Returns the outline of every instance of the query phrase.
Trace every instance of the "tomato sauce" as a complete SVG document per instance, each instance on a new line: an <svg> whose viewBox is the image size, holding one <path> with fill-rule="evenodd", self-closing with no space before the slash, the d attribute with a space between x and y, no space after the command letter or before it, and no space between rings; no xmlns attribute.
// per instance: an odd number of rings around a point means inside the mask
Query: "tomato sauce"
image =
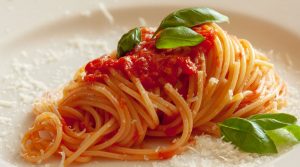
<svg viewBox="0 0 300 167"><path fill-rule="evenodd" d="M171 137L175 136L182 132L182 124L181 123L173 127L171 127L165 130L165 132L166 136Z"/></svg>
<svg viewBox="0 0 300 167"><path fill-rule="evenodd" d="M210 51L214 44L215 32L206 25L192 27L193 30L204 36L205 40L197 46L189 47L184 47L173 49L156 49L155 44L156 38L152 38L153 31L148 28L141 28L141 34L142 42L131 51L119 59L113 56L104 56L96 59L88 63L85 67L86 75L84 79L89 82L103 82L108 77L110 69L115 69L117 72L122 73L128 80L132 76L139 78L142 84L147 90L151 90L155 88L162 88L167 82L174 86L181 81L179 86L177 85L179 93L186 94L189 76L196 74L200 64L195 63L195 58L199 52L203 52L206 54Z"/></svg>

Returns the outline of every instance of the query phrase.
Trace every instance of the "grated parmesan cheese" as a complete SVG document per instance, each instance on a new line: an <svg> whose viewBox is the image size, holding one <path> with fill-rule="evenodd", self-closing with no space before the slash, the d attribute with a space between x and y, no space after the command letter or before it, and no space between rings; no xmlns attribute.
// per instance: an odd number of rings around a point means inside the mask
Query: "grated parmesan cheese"
<svg viewBox="0 0 300 167"><path fill-rule="evenodd" d="M66 16L70 16L72 12L68 10L65 10L64 13Z"/></svg>
<svg viewBox="0 0 300 167"><path fill-rule="evenodd" d="M147 22L146 21L143 17L139 17L138 19L140 23L141 26L147 26Z"/></svg>
<svg viewBox="0 0 300 167"><path fill-rule="evenodd" d="M0 124L11 126L12 126L12 119L7 117L0 117Z"/></svg>
<svg viewBox="0 0 300 167"><path fill-rule="evenodd" d="M65 152L61 151L63 152L59 152L59 153L61 156L61 160L59 164L59 167L64 167L64 163L66 156Z"/></svg>
<svg viewBox="0 0 300 167"><path fill-rule="evenodd" d="M135 119L134 118L131 122L131 124L136 124L137 120Z"/></svg>
<svg viewBox="0 0 300 167"><path fill-rule="evenodd" d="M228 91L229 99L232 100L233 96L233 90L231 89Z"/></svg>
<svg viewBox="0 0 300 167"><path fill-rule="evenodd" d="M114 18L107 8L106 9L106 5L105 4L100 2L99 5L99 7L104 16L105 16L110 23L111 24L115 23L114 22Z"/></svg>
<svg viewBox="0 0 300 167"><path fill-rule="evenodd" d="M87 10L82 12L81 11L81 15L86 17L90 17L91 15L91 11Z"/></svg>
<svg viewBox="0 0 300 167"><path fill-rule="evenodd" d="M294 66L293 65L293 62L290 57L289 54L285 54L284 57L285 55L286 64L290 67Z"/></svg>
<svg viewBox="0 0 300 167"><path fill-rule="evenodd" d="M10 108L11 107L17 103L14 101L0 100L0 107Z"/></svg>
<svg viewBox="0 0 300 167"><path fill-rule="evenodd" d="M160 148L160 146L158 146L157 148L156 146L155 152L159 152Z"/></svg>
<svg viewBox="0 0 300 167"><path fill-rule="evenodd" d="M216 78L215 77L211 77L209 80L210 83L214 84L218 84L219 80Z"/></svg>
<svg viewBox="0 0 300 167"><path fill-rule="evenodd" d="M144 155L144 160L147 161L149 160L149 157L146 155Z"/></svg>

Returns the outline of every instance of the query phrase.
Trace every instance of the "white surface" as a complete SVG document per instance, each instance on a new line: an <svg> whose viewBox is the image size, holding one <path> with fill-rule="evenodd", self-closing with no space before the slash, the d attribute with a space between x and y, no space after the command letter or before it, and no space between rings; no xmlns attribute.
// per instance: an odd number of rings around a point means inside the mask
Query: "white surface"
<svg viewBox="0 0 300 167"><path fill-rule="evenodd" d="M140 0L120 0L100 1L107 6L114 17L114 24L106 18L104 14L100 12L99 1L93 0L86 1L82 0L28 0L24 1L8 0L0 0L0 99L13 106L0 106L0 118L5 117L10 119L0 119L0 160L11 162L15 161L22 162L16 152L19 148L19 134L29 127L30 117L30 105L33 97L38 97L45 89L53 89L68 80L76 69L92 57L100 55L115 47L118 39L122 33L130 28L144 23L139 22L143 17L148 25L157 26L161 19L172 10L189 6L207 6L215 8L230 17L232 23L220 25L225 29L241 38L248 39L255 46L266 52L274 49L274 54L282 56L289 55L291 61L283 62L276 65L287 81L299 90L300 84L300 59L299 55L300 45L300 24L299 20L300 14L300 1L295 0L279 1L263 1L255 0L249 1L231 0L221 1L209 0L174 1L168 0L152 1ZM299 166L297 157L300 153L300 146L265 165L278 167L287 166ZM116 165L121 166L127 164L122 162L99 161L99 164L110 166ZM80 38L90 39L79 43L84 45L78 46L78 40L70 44L69 40ZM93 44L88 41L96 41L102 39L108 41L107 48L101 40ZM24 86L21 81L31 80L30 84ZM282 69L289 65L287 71ZM62 65L68 63L67 68ZM70 50L69 47L78 49Z"/></svg>

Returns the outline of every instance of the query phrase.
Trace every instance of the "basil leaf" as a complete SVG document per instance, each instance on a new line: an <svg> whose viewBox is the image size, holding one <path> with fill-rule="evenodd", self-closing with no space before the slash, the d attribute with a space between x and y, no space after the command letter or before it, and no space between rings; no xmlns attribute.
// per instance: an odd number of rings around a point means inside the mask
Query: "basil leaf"
<svg viewBox="0 0 300 167"><path fill-rule="evenodd" d="M188 46L194 46L200 43L204 40L204 37L191 29L186 27L180 26L178 27L172 27L164 29L160 34L156 42L156 48L161 49L165 49L181 47Z"/></svg>
<svg viewBox="0 0 300 167"><path fill-rule="evenodd" d="M300 126L298 125L290 125L284 128L291 133L291 135L292 133L294 137L299 141L300 141Z"/></svg>
<svg viewBox="0 0 300 167"><path fill-rule="evenodd" d="M297 118L294 116L289 114L283 113L271 113L267 114L260 114L254 115L248 118L252 120L257 119L268 118L275 119L281 122L290 123L288 124L293 124L297 122Z"/></svg>
<svg viewBox="0 0 300 167"><path fill-rule="evenodd" d="M271 139L267 136L261 127L257 124L246 119L240 118L230 118L219 124L222 135L225 136L226 140L232 141L231 142L242 150L247 152L264 154L267 153L277 153L277 150L275 145Z"/></svg>
<svg viewBox="0 0 300 167"><path fill-rule="evenodd" d="M251 120L254 122L258 124L265 130L271 130L278 129L289 125L291 124L287 123L281 122L275 119L266 118L262 118L262 119Z"/></svg>
<svg viewBox="0 0 300 167"><path fill-rule="evenodd" d="M117 56L118 58L124 56L124 54L125 54L130 51L138 44L141 42L141 33L140 28L135 28L129 31L121 37L121 38L118 43L117 50Z"/></svg>
<svg viewBox="0 0 300 167"><path fill-rule="evenodd" d="M210 22L228 22L229 20L228 16L223 15L212 9L208 8L188 8L186 9L182 9L174 12L165 17L160 24L160 25L157 30L154 34L153 36L154 36L161 30L170 27L175 27L180 26L191 27L205 23Z"/></svg>
<svg viewBox="0 0 300 167"><path fill-rule="evenodd" d="M296 123L297 119L297 118L292 115L283 113L274 113L272 114L260 114L252 116L248 119L250 120L257 123L258 124L265 130L272 130L280 128Z"/></svg>
<svg viewBox="0 0 300 167"><path fill-rule="evenodd" d="M279 129L278 129L266 131L266 133L272 140L276 146L277 149L280 150L286 148L286 147L294 145L298 143L298 139L286 129L285 128L281 128ZM298 130L299 132L299 129Z"/></svg>

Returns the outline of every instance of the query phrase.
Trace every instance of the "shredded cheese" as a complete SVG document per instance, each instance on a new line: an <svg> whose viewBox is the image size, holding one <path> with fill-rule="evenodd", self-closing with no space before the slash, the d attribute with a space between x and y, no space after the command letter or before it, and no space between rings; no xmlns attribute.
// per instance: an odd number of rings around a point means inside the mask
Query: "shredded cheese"
<svg viewBox="0 0 300 167"><path fill-rule="evenodd" d="M147 22L146 21L143 17L139 17L138 19L140 23L141 26L147 26Z"/></svg>
<svg viewBox="0 0 300 167"><path fill-rule="evenodd" d="M63 152L59 152L59 153L61 156L61 160L59 164L59 167L64 167L64 162L66 157L65 152L61 151Z"/></svg>
<svg viewBox="0 0 300 167"><path fill-rule="evenodd" d="M12 126L12 119L7 117L0 117L0 124L11 126Z"/></svg>
<svg viewBox="0 0 300 167"><path fill-rule="evenodd" d="M218 84L219 80L217 78L211 77L209 80L210 83L214 84Z"/></svg>
<svg viewBox="0 0 300 167"><path fill-rule="evenodd" d="M0 107L4 107L9 108L16 104L16 102L14 101L0 100Z"/></svg>
<svg viewBox="0 0 300 167"><path fill-rule="evenodd" d="M104 16L105 16L110 23L111 24L115 23L114 22L114 17L113 16L106 7L107 6L103 3L99 3L99 7Z"/></svg>

